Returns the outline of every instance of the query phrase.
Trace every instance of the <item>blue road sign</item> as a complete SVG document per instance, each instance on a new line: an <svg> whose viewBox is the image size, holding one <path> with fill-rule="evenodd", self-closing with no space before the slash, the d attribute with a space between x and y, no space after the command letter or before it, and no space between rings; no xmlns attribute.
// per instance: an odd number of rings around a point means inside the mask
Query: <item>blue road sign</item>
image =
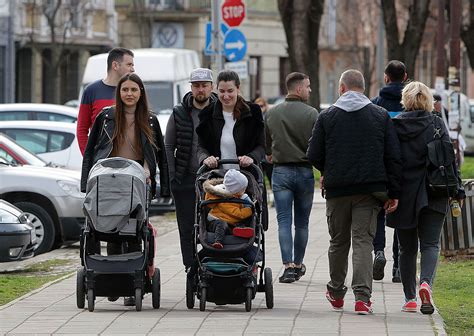
<svg viewBox="0 0 474 336"><path fill-rule="evenodd" d="M212 24L211 22L207 22L206 27L206 36L204 54L207 55L214 55L215 53L215 49L213 48L212 41ZM224 23L221 23L221 31L220 29L221 36L221 40L223 40L225 35L229 29Z"/></svg>
<svg viewBox="0 0 474 336"><path fill-rule="evenodd" d="M247 42L244 34L240 30L236 29L229 29L225 35L224 40L224 52L227 58L230 62L234 62L242 60L246 53L247 49Z"/></svg>

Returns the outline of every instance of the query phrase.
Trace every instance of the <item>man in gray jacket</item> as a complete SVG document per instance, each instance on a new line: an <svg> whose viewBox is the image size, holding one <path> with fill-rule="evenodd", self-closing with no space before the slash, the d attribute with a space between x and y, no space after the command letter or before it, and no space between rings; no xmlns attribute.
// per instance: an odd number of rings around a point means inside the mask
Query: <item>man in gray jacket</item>
<svg viewBox="0 0 474 336"><path fill-rule="evenodd" d="M278 280L283 283L290 283L300 279L306 273L306 268L303 262L309 234L308 225L313 200L314 188L314 179L312 167L306 156L306 152L312 129L318 117L318 110L304 103L308 100L311 91L309 77L301 73L295 72L289 74L286 79L288 94L284 102L275 106L267 112L265 125L267 161L274 164L272 179L272 187L277 214L280 247L282 259L285 269L283 274ZM295 236L293 241L292 232L292 209L294 205L294 214Z"/></svg>

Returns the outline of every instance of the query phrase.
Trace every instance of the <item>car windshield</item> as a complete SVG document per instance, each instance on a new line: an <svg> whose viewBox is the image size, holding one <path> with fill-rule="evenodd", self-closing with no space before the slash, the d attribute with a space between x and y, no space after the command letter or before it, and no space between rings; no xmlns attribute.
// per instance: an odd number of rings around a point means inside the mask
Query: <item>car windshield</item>
<svg viewBox="0 0 474 336"><path fill-rule="evenodd" d="M15 142L6 136L0 133L0 143L4 144L17 156L22 158L29 165L38 166L42 167L47 166L47 163L37 156L25 148L19 145ZM12 158L10 159L6 157L4 158L11 164L17 164L16 160Z"/></svg>
<svg viewBox="0 0 474 336"><path fill-rule="evenodd" d="M146 82L145 85L147 97L150 105L150 109L154 112L158 114L171 114L173 106L173 86L171 82Z"/></svg>

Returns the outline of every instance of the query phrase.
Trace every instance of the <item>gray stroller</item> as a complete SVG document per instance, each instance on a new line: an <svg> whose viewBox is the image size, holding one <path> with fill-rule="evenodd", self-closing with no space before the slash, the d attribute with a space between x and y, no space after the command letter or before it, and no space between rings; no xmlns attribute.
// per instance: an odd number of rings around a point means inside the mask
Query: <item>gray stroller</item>
<svg viewBox="0 0 474 336"><path fill-rule="evenodd" d="M78 308L84 308L86 297L89 311L94 311L95 298L99 296L109 297L134 296L137 311L141 310L144 293L152 292L152 302L153 308L160 308L160 270L154 267L153 259L155 250L153 228L148 225L148 218L149 192L143 167L135 161L122 158L116 157L97 161L89 173L85 200L83 208L86 218L86 222L81 237L81 247L80 252L82 268L77 273L77 282L76 295ZM106 255L101 254L100 242L117 243L121 248L122 254ZM138 246L138 251L125 253L128 245Z"/></svg>

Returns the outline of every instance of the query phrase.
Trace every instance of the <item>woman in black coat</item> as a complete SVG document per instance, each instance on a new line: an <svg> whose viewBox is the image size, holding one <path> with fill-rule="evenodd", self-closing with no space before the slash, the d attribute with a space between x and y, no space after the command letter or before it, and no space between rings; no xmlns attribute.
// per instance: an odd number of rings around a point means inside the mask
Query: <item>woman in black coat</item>
<svg viewBox="0 0 474 336"><path fill-rule="evenodd" d="M401 310L407 312L416 312L417 308L416 293L416 270L418 247L419 243L421 256L421 268L419 294L421 301L421 312L425 314L432 314L434 310L431 294L431 290L438 260L441 231L448 208L448 196L436 196L429 192L426 181L427 143L432 140L435 130L435 122L437 128L441 127L441 140L450 141L448 132L442 120L433 114L433 98L429 88L421 82L411 82L405 86L402 92L402 103L406 111L393 119L394 125L400 141L403 161L402 191L397 210L387 216L387 226L397 229L400 248L400 269L405 297L405 303ZM461 182L458 175L458 189L457 194L452 196L462 201L465 197ZM458 167L454 167L456 174Z"/></svg>
<svg viewBox="0 0 474 336"><path fill-rule="evenodd" d="M246 101L239 95L240 81L238 74L229 70L224 70L219 73L217 80L218 101L211 107L202 110L199 115L200 122L196 130L198 137L198 154L199 164L203 163L211 168L215 168L219 159L238 159L241 167L246 167L253 163L258 165L264 156L264 126L261 109L258 105ZM228 166L223 168L232 168Z"/></svg>

